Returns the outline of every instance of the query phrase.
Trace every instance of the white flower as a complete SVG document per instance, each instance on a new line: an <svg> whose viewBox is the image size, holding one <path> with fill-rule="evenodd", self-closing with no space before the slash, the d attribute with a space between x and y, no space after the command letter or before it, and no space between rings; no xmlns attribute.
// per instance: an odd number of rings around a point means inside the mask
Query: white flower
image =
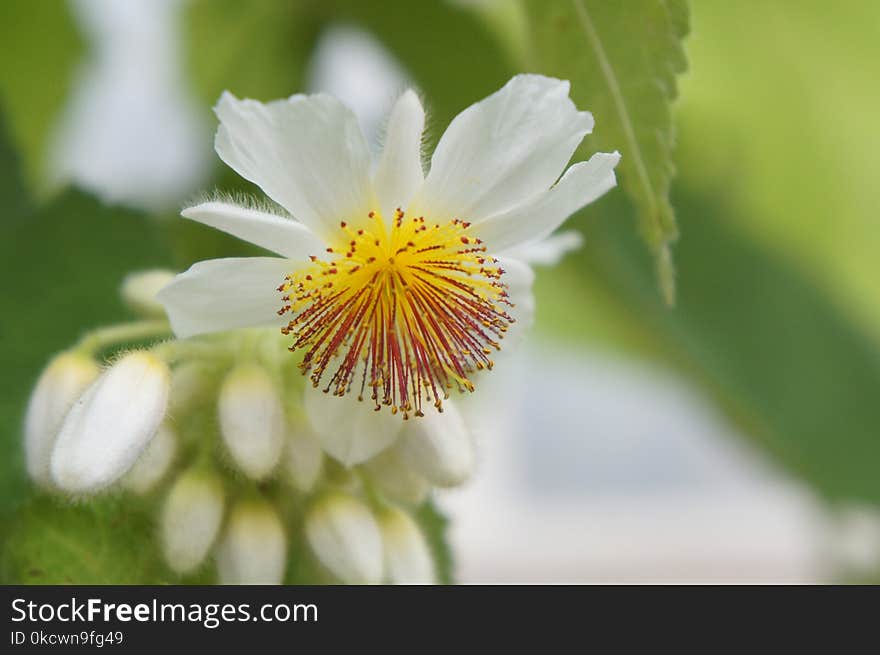
<svg viewBox="0 0 880 655"><path fill-rule="evenodd" d="M221 388L218 401L219 422L221 435L236 465L251 478L259 480L270 474L278 463L283 445L286 430L283 407L279 392L267 372L257 364L240 364L228 373Z"/></svg>
<svg viewBox="0 0 880 655"><path fill-rule="evenodd" d="M373 584L381 582L383 570L383 550L381 534L377 523L370 510L364 503L352 496L337 492L322 498L310 509L305 522L305 533L312 550L323 565L345 584Z"/></svg>
<svg viewBox="0 0 880 655"><path fill-rule="evenodd" d="M88 493L102 489L115 481L129 470L152 439L165 415L170 385L170 373L166 364L159 357L147 352L133 352L122 357L94 382L69 411L62 424L55 443L50 465L53 480L60 489L75 493Z"/></svg>
<svg viewBox="0 0 880 655"><path fill-rule="evenodd" d="M170 567L179 573L186 573L192 571L202 562L217 536L223 515L224 502L222 487L218 480L211 476L197 471L189 471L176 480L165 501L160 524L162 545L165 558Z"/></svg>
<svg viewBox="0 0 880 655"><path fill-rule="evenodd" d="M452 121L433 153L429 173L423 174L421 148L424 114L416 93L404 92L391 111L384 151L372 170L368 148L351 111L328 95L298 96L265 104L224 93L215 108L220 121L215 150L228 165L258 186L290 215L217 201L191 206L182 215L273 250L282 257L214 259L196 264L158 293L178 337L256 325L275 325L291 338L291 349L304 352L302 367L315 385L341 396L351 391L397 413L421 415L425 402L440 407L449 388L473 390L473 373L493 366L492 356L508 332L530 322L533 306L529 254L570 215L614 187L618 153L599 153L564 170L582 138L593 129L592 115L578 110L568 97L569 83L536 75L518 75L496 93L466 109ZM538 259L547 261L572 243L538 246ZM345 448L335 448L341 461L354 461Z"/></svg>
<svg viewBox="0 0 880 655"><path fill-rule="evenodd" d="M68 410L100 373L99 367L91 358L73 353L62 353L54 358L42 373L30 398L26 414L24 430L25 438L24 446L27 471L34 481L45 486L51 486L50 469L50 460L60 425Z"/></svg>
<svg viewBox="0 0 880 655"><path fill-rule="evenodd" d="M216 556L219 582L223 584L251 584L255 585L280 584L283 580L286 561L286 550L287 544L283 526L274 509L264 501L241 501L231 511L223 537L219 543Z"/></svg>
<svg viewBox="0 0 880 655"><path fill-rule="evenodd" d="M391 584L433 584L435 580L434 566L430 550L424 536L415 521L405 512L396 508L386 508L378 519L382 535L385 560L386 577Z"/></svg>

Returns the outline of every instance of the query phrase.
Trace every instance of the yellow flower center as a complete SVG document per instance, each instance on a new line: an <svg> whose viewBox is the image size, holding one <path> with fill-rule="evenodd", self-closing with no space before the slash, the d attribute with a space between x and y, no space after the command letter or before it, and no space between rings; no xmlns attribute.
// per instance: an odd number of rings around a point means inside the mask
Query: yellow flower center
<svg viewBox="0 0 880 655"><path fill-rule="evenodd" d="M426 221L424 217L407 217L398 209L389 229L378 212L370 212L366 227L357 229L341 221L338 241L327 249L326 257L311 256L311 265L287 276L278 289L282 294L281 315L289 313L292 318L282 333L294 336L290 351L306 350L300 367L317 388L327 374L325 391L342 397L356 387L360 401L368 390L377 410L384 404L408 418L410 411L421 417L423 399L433 403L440 412L449 389L474 390L471 377L475 371L494 366L489 354L500 348L500 341L514 319L504 309L511 306L498 261L486 255L486 245L468 234L470 224L455 218L443 224Z"/></svg>

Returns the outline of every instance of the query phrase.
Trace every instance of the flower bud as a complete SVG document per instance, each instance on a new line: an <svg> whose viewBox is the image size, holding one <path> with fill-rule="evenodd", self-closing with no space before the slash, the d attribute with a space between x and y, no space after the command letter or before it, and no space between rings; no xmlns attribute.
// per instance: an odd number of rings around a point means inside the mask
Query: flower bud
<svg viewBox="0 0 880 655"><path fill-rule="evenodd" d="M123 356L95 381L72 407L62 423L51 459L51 471L54 482L60 488L71 493L87 493L97 491L111 484L128 471L155 434L166 410L170 380L168 368L162 360L148 352L138 351Z"/></svg>
<svg viewBox="0 0 880 655"><path fill-rule="evenodd" d="M311 491L321 474L323 466L323 455L320 443L308 427L302 426L288 428L284 467L287 478L294 487L305 494Z"/></svg>
<svg viewBox="0 0 880 655"><path fill-rule="evenodd" d="M122 479L123 486L138 494L144 494L151 490L167 472L175 456L177 448L177 438L173 430L167 423L162 423L152 440L130 470Z"/></svg>
<svg viewBox="0 0 880 655"><path fill-rule="evenodd" d="M435 582L434 564L428 544L421 530L409 514L397 508L387 508L380 517L379 523L383 541L386 577L391 584L431 584Z"/></svg>
<svg viewBox="0 0 880 655"><path fill-rule="evenodd" d="M175 277L175 272L164 270L148 270L129 273L123 280L120 290L120 294L125 304L133 313L146 318L160 318L165 316L165 309L156 299L156 294Z"/></svg>
<svg viewBox="0 0 880 655"><path fill-rule="evenodd" d="M227 376L221 388L218 403L220 429L223 440L236 465L251 478L260 480L268 476L278 463L283 444L286 428L282 403L279 393L268 373L260 366L253 364L242 364L233 369Z"/></svg>
<svg viewBox="0 0 880 655"><path fill-rule="evenodd" d="M410 422L398 445L403 461L433 484L442 487L450 487L462 484L470 475L476 462L472 439L458 409L448 401L443 404L444 412L425 412L425 416Z"/></svg>
<svg viewBox="0 0 880 655"><path fill-rule="evenodd" d="M62 353L54 358L43 371L31 395L27 409L24 429L25 439L24 446L27 471L34 481L45 486L51 485L50 466L51 455L61 423L70 408L77 399L97 377L100 371L97 365L91 358L73 353Z"/></svg>
<svg viewBox="0 0 880 655"><path fill-rule="evenodd" d="M200 565L215 540L222 520L224 503L222 487L218 480L212 476L198 471L190 471L178 478L165 500L160 524L162 545L165 558L169 566L178 573L188 573Z"/></svg>
<svg viewBox="0 0 880 655"><path fill-rule="evenodd" d="M307 386L304 393L304 405L309 421L325 452L347 467L353 466L369 459L389 446L396 440L401 430L403 422L400 416L394 416L389 410L374 412L374 403L367 400L355 403L345 401L328 393L323 393L318 389Z"/></svg>
<svg viewBox="0 0 880 655"><path fill-rule="evenodd" d="M312 550L323 565L345 584L372 584L381 582L383 566L383 555L381 535L377 524L368 507L358 499L342 493L336 493L322 498L312 508L305 520L305 533Z"/></svg>
<svg viewBox="0 0 880 655"><path fill-rule="evenodd" d="M185 413L195 406L213 399L211 380L204 364L198 360L180 364L173 369L171 375L171 392L169 400L169 413L174 417Z"/></svg>
<svg viewBox="0 0 880 655"><path fill-rule="evenodd" d="M241 501L232 509L225 531L217 550L217 563L219 582L223 584L282 584L286 562L286 539L283 527L274 509L264 501Z"/></svg>
<svg viewBox="0 0 880 655"><path fill-rule="evenodd" d="M384 451L366 463L365 467L369 473L372 480L383 493L394 500L415 505L424 501L430 489L430 485L425 479L404 463L397 446Z"/></svg>

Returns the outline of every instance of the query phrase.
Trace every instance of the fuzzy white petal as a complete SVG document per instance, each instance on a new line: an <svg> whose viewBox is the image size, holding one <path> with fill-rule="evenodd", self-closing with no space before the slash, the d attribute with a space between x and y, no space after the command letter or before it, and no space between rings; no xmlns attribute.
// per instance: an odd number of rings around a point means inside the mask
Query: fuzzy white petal
<svg viewBox="0 0 880 655"><path fill-rule="evenodd" d="M557 183L539 196L514 208L490 217L475 226L476 233L497 253L524 243L536 240L547 236L572 214L600 197L617 184L614 169L620 159L619 152L609 153L596 153L586 162L580 162L571 166Z"/></svg>
<svg viewBox="0 0 880 655"><path fill-rule="evenodd" d="M571 230L561 232L542 239L522 244L502 253L503 257L511 257L532 265L552 266L558 263L565 255L578 249L583 245L583 237L578 231Z"/></svg>
<svg viewBox="0 0 880 655"><path fill-rule="evenodd" d="M170 373L165 363L153 354L145 352L133 352L121 358L100 377L73 406L62 424L55 445L50 464L52 477L59 488L72 493L91 493L107 487L129 470L154 436L165 414L170 386Z"/></svg>
<svg viewBox="0 0 880 655"><path fill-rule="evenodd" d="M254 100L241 100L225 91L215 108L220 124L215 140L215 148L220 158L242 176L260 186L264 192L317 234L326 235L339 226L339 220L353 220L371 209L372 200L369 151L353 113L335 98L324 94L295 96L265 104Z"/></svg>
<svg viewBox="0 0 880 655"><path fill-rule="evenodd" d="M423 182L423 175L421 159L421 140L425 122L425 114L418 97L414 91L407 89L396 102L389 117L384 148L374 176L373 184L379 203L382 214L386 221L390 221L396 208L406 208L411 199Z"/></svg>
<svg viewBox="0 0 880 655"><path fill-rule="evenodd" d="M287 274L295 270L296 264L281 258L254 258L215 259L199 262L180 274L157 294L157 299L164 305L175 334L181 338L206 333L217 332L237 328L265 325L284 325L290 319L278 316L277 311L282 306L281 295L277 290Z"/></svg>
<svg viewBox="0 0 880 655"><path fill-rule="evenodd" d="M431 168L416 202L418 210L426 214L458 217L474 222L509 209L546 190L557 180L583 137L593 129L593 118L588 112L579 112L568 96L569 82L536 75L518 75L511 79L502 89L466 109L454 119L442 137L432 157Z"/></svg>
<svg viewBox="0 0 880 655"><path fill-rule="evenodd" d="M374 405L371 401L355 402L351 397L340 398L307 385L304 394L304 401L307 417L325 452L346 466L356 465L372 457L389 446L396 440L403 423L401 417L392 415L388 408L384 407L379 411L374 411Z"/></svg>
<svg viewBox="0 0 880 655"><path fill-rule="evenodd" d="M220 230L288 258L296 260L305 260L310 255L321 253L326 247L321 239L314 235L308 227L293 219L229 203L211 201L183 209L182 216Z"/></svg>

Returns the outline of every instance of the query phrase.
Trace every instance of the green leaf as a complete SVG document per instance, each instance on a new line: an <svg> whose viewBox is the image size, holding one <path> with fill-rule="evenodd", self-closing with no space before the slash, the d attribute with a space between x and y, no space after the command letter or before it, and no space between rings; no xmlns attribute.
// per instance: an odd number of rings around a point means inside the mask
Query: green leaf
<svg viewBox="0 0 880 655"><path fill-rule="evenodd" d="M272 0L250 3L244 3L233 0L197 0L187 5L185 17L185 60L192 80L205 103L214 104L225 89L238 96L266 100L281 98L303 91L306 63L316 39L319 27L306 9L309 3Z"/></svg>
<svg viewBox="0 0 880 655"><path fill-rule="evenodd" d="M129 497L96 499L77 505L48 496L38 496L25 503L8 524L10 533L4 542L0 570L0 579L6 584L159 584L168 582L157 548L150 511L134 502Z"/></svg>
<svg viewBox="0 0 880 655"><path fill-rule="evenodd" d="M69 11L69 3L59 0L36 2L25 0L7 0L0 4L0 41L3 45L3 55L0 59L0 101L4 105L15 141L19 145L24 157L27 177L32 189L41 189L44 183L43 176L46 150L53 123L68 96L76 66L83 49L80 37Z"/></svg>
<svg viewBox="0 0 880 655"><path fill-rule="evenodd" d="M607 2L602 0L526 0L534 65L542 72L571 80L573 98L578 106L592 110L596 120L596 133L585 141L589 151L618 149L623 155L619 168L622 186L638 208L641 233L654 254L660 287L665 300L671 305L675 296L674 268L670 248L678 233L669 193L674 170L672 155L674 134L670 105L677 94L676 75L687 67L681 39L688 32L687 8L683 0L632 0L626 3Z"/></svg>
<svg viewBox="0 0 880 655"><path fill-rule="evenodd" d="M708 393L738 426L741 434L763 449L776 462L830 500L880 503L880 476L876 475L880 452L880 405L876 401L880 383L880 352L874 342L852 322L827 293L810 281L811 276L730 226L736 222L718 198L680 188L673 194L686 237L676 250L679 269L679 299L675 311L668 311L653 292L652 264L624 221L637 211L622 194L611 195L589 211L590 236L582 256L569 262L570 273L591 280L591 290L579 293L584 316L568 316L571 322L583 325L611 306L622 324L637 336L630 341L649 345L640 351L665 361Z"/></svg>

